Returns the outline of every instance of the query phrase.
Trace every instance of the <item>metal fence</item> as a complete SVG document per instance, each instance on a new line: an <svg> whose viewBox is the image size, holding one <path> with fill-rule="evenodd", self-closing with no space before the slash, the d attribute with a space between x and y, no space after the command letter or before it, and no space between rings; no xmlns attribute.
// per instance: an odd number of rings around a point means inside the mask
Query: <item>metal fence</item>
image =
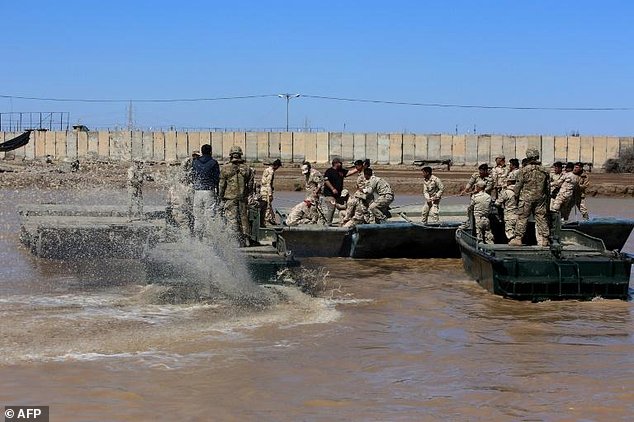
<svg viewBox="0 0 634 422"><path fill-rule="evenodd" d="M37 130L66 131L70 129L70 112L0 112L0 131L7 132L18 132L28 130Z"/></svg>

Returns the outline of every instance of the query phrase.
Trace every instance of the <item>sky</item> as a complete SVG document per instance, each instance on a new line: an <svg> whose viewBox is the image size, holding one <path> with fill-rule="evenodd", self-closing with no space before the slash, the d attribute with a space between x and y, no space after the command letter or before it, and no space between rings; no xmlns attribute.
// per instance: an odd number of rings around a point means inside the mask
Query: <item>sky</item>
<svg viewBox="0 0 634 422"><path fill-rule="evenodd" d="M130 101L134 126L143 129L180 128L222 128L251 130L286 127L286 102L277 94L301 94L288 102L288 126L330 131L370 132L538 134L634 135L634 1L537 0L529 1L373 1L185 1L1 1L0 6L3 19L0 47L0 112L62 111L70 113L70 123L96 128L127 126ZM589 108L626 110L551 110L547 108ZM252 97L209 101L184 101L180 100ZM472 105L503 108L454 107ZM166 103L142 100L175 100ZM380 102L347 101L360 99Z"/></svg>

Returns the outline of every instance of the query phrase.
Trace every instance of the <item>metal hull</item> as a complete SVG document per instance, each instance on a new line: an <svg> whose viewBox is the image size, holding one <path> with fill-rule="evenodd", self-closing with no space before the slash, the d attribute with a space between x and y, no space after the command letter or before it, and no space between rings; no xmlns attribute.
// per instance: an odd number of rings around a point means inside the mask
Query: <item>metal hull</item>
<svg viewBox="0 0 634 422"><path fill-rule="evenodd" d="M470 235L459 229L456 233L456 240L460 249L464 270L484 288L492 293L514 299L536 301L550 299L575 299L586 300L598 297L627 300L632 259L626 255L608 253L605 249L580 247L573 247L567 253L565 245L561 257L554 256L549 249L535 246L519 247L514 248L503 245L482 246Z"/></svg>

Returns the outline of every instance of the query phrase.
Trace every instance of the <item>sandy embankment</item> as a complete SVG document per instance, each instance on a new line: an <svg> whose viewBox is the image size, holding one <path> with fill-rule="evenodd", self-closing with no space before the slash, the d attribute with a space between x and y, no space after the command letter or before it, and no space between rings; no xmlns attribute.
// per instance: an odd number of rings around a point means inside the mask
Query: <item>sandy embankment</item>
<svg viewBox="0 0 634 422"><path fill-rule="evenodd" d="M29 187L54 189L59 188L89 187L97 186L115 188L124 188L126 184L126 172L128 165L121 163L83 162L79 172L71 173L69 163L57 163L47 164L40 162L0 161L0 187L13 189ZM591 184L587 191L589 196L616 197L634 197L634 174L610 174L594 172L590 174ZM389 181L396 194L419 194L421 190L421 173L418 167L406 165L374 165L376 173ZM475 168L454 167L449 171L438 168L433 171L444 182L446 195L457 194L475 170ZM287 164L276 172L275 186L278 191L286 191L301 190L302 182L301 172L298 164ZM148 182L148 187L161 185L160 179L176 167L161 163L148 164L148 171L159 176L155 182ZM353 190L356 177L346 179L346 188ZM254 164L258 176L262 174L263 165ZM323 173L327 166L315 166Z"/></svg>

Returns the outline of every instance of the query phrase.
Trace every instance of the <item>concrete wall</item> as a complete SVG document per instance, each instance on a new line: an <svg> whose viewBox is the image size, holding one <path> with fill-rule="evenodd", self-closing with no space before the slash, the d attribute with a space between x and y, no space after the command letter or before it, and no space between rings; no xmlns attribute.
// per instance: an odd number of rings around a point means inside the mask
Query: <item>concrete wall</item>
<svg viewBox="0 0 634 422"><path fill-rule="evenodd" d="M542 160L547 166L555 161L581 161L591 163L597 168L602 167L606 159L618 157L620 151L634 145L633 137L583 136L530 136L364 133L322 132L318 133L262 132L134 132L128 131L106 132L32 132L29 144L12 152L0 154L0 158L37 159L50 155L57 159L68 158L114 160L129 160L137 158L155 161L181 161L204 144L211 144L214 157L221 159L227 157L231 146L240 145L248 161L268 161L279 158L286 162L300 163L305 160L324 164L337 155L347 161L368 158L375 163L396 165L410 164L415 160L430 160L451 158L455 165L474 166L482 162L493 163L496 155L503 154L508 158L523 158L526 148L536 148L541 151ZM0 133L0 141L6 141L20 133Z"/></svg>

